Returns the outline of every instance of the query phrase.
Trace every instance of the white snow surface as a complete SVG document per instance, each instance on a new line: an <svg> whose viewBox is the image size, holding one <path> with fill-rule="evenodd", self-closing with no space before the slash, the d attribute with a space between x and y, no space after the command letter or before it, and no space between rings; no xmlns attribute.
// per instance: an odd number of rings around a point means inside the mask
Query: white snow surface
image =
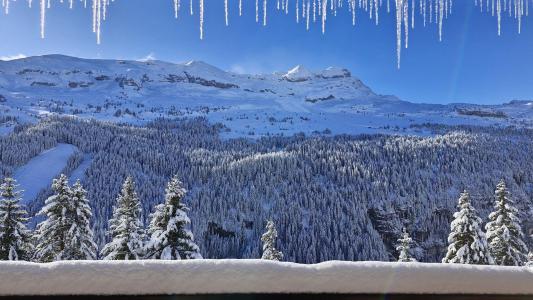
<svg viewBox="0 0 533 300"><path fill-rule="evenodd" d="M338 67L331 67L324 70L312 71L300 65L286 72L259 75L239 74L225 71L200 61L178 64L160 61L134 61L83 59L59 55L47 55L0 62L0 101L0 109L8 115L16 115L21 121L34 120L50 114L75 115L79 117L134 124L143 124L159 117L193 117L204 116L213 122L220 122L229 129L223 133L227 137L259 137L267 135L290 135L301 132L307 133L328 132L335 134L385 133L400 134L425 134L410 125L434 123L452 125L495 125L525 127L533 128L533 116L532 101L515 101L500 105L449 104L443 105L413 103L399 99L395 96L376 93L348 70ZM1 129L0 134L8 134L11 129Z"/></svg>
<svg viewBox="0 0 533 300"><path fill-rule="evenodd" d="M290 70L284 75L283 76L284 79L295 82L304 81L312 79L315 75L304 67L300 65L297 66Z"/></svg>
<svg viewBox="0 0 533 300"><path fill-rule="evenodd" d="M193 260L177 261L145 260L143 261L65 261L43 264L24 262L0 262L0 295L156 295L181 294L260 293L361 293L380 294L384 293L447 294L525 294L533 295L533 273L532 268L420 263L357 262L331 261L313 265L308 265L260 260Z"/></svg>
<svg viewBox="0 0 533 300"><path fill-rule="evenodd" d="M13 177L16 179L20 189L24 190L22 203L27 204L34 200L42 189L49 187L51 184L53 179L58 176L61 171L66 167L68 159L78 149L75 146L67 144L58 144L57 146L44 151L37 156L33 158L25 165L16 169Z"/></svg>

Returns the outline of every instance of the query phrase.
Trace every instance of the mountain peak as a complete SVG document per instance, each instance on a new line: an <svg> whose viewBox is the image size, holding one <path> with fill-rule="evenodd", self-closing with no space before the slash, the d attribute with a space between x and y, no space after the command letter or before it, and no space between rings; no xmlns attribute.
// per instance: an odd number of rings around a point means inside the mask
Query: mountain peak
<svg viewBox="0 0 533 300"><path fill-rule="evenodd" d="M214 66L203 61L197 60L192 60L184 64L187 70L188 70L193 73L200 75L204 74L205 75L209 75L213 76L216 75L224 77L227 75L226 72Z"/></svg>
<svg viewBox="0 0 533 300"><path fill-rule="evenodd" d="M285 80L293 82L297 82L306 81L312 79L315 75L315 74L307 69L303 66L301 65L297 65L282 76Z"/></svg>

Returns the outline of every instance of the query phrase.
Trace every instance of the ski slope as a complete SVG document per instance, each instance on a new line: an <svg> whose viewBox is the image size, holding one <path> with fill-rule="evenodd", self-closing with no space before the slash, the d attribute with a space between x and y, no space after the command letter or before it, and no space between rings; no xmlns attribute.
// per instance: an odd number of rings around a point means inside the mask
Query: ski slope
<svg viewBox="0 0 533 300"><path fill-rule="evenodd" d="M65 168L69 157L77 151L77 147L67 144L59 144L55 147L47 150L41 153L32 159L27 164L15 170L14 177L19 185L19 188L23 190L23 196L22 203L27 204L34 200L40 191L50 186L53 179L59 175L61 171Z"/></svg>
<svg viewBox="0 0 533 300"><path fill-rule="evenodd" d="M70 182L73 183L77 181L78 180L83 180L85 176L85 173L90 166L93 160L92 156L88 154L85 154L82 161L78 167L72 171L72 172L69 177Z"/></svg>
<svg viewBox="0 0 533 300"><path fill-rule="evenodd" d="M47 264L40 264L24 262L0 262L0 295L149 295L196 294L285 293L330 293L359 294L409 293L422 294L426 293L439 294L512 294L533 295L533 269L526 267L509 267L416 263L364 262L351 262L331 261L313 265L257 260L199 260L177 261L145 260L143 261L64 261Z"/></svg>

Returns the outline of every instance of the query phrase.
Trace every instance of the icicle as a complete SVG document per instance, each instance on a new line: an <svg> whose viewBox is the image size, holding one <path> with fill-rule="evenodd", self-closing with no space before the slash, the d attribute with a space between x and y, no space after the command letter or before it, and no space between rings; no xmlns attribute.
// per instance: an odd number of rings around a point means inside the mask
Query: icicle
<svg viewBox="0 0 533 300"><path fill-rule="evenodd" d="M444 20L452 14L453 0L394 0L396 5L397 52L398 68L400 64L402 41L408 48L409 40L409 29L414 29L416 5L420 5L418 9L424 26L428 23L435 23L438 30L439 42L443 39ZM352 25L355 26L357 8L362 9L371 19L375 19L375 23L379 24L379 10L386 6L387 12L391 11L390 0L328 0L293 0L297 24L301 18L305 20L306 30L310 30L310 21L317 22L317 16L321 17L322 34L325 34L328 10L330 14L337 16L337 11L346 7L352 15ZM483 13L489 13L497 18L497 34L502 35L502 14L506 13L516 20L519 34L522 30L523 17L529 15L529 2L533 0L471 0ZM107 8L113 0L92 0L92 30L96 36L97 45L101 40L103 22L107 19ZM49 0L39 0L40 10L41 39L45 37L46 10L50 8L53 1ZM205 0L199 0L200 12L200 39L204 38L204 10ZM289 14L289 0L276 0L276 9ZM262 0L262 7L263 11L262 22L263 26L267 26L268 0ZM9 13L11 5L18 3L14 0L1 0L2 8L5 14ZM229 0L224 0L225 25L229 27ZM180 0L173 0L174 17L178 18L180 7ZM68 4L71 10L74 5L74 0L56 0L56 2ZM256 0L256 22L259 23L260 3ZM243 0L239 0L239 16L243 15ZM27 4L32 8L32 0L18 0ZM193 15L193 0L190 0L190 14ZM86 8L88 0L79 0Z"/></svg>
<svg viewBox="0 0 533 300"><path fill-rule="evenodd" d="M255 0L256 17L256 23L260 22L259 21L259 0Z"/></svg>
<svg viewBox="0 0 533 300"><path fill-rule="evenodd" d="M356 3L355 1L357 0L351 0L350 5L351 5L352 19L352 26L355 26L356 22Z"/></svg>
<svg viewBox="0 0 533 300"><path fill-rule="evenodd" d="M406 50L408 48L409 26L408 21L409 23L409 11L408 7L409 1L407 0L403 0L403 15L404 21L403 19L404 24L405 36L405 46Z"/></svg>
<svg viewBox="0 0 533 300"><path fill-rule="evenodd" d="M225 25L228 26L229 26L228 8L228 0L224 0L224 4L225 16Z"/></svg>
<svg viewBox="0 0 533 300"><path fill-rule="evenodd" d="M299 23L299 0L296 0L296 8L295 6L296 12L296 23Z"/></svg>
<svg viewBox="0 0 533 300"><path fill-rule="evenodd" d="M425 0L423 2L423 26L426 27L426 14L427 10L426 9L426 5L427 1Z"/></svg>
<svg viewBox="0 0 533 300"><path fill-rule="evenodd" d="M97 34L97 44L100 44L101 40L101 10L102 12L101 5L101 0L97 0Z"/></svg>
<svg viewBox="0 0 533 300"><path fill-rule="evenodd" d="M263 26L266 26L267 24L267 0L263 0Z"/></svg>
<svg viewBox="0 0 533 300"><path fill-rule="evenodd" d="M431 0L429 4L429 23L431 24L433 21L433 3L432 1L434 0Z"/></svg>
<svg viewBox="0 0 533 300"><path fill-rule="evenodd" d="M322 33L325 34L326 23L327 7L327 1L329 0L322 0Z"/></svg>
<svg viewBox="0 0 533 300"><path fill-rule="evenodd" d="M502 24L501 26L502 20L502 5L501 0L496 0L496 13L498 17L498 35L501 35L502 29Z"/></svg>
<svg viewBox="0 0 533 300"><path fill-rule="evenodd" d="M443 24L444 10L444 5L443 1L445 0L438 0L439 6L439 41L442 41L442 28Z"/></svg>
<svg viewBox="0 0 533 300"><path fill-rule="evenodd" d="M378 11L379 1L377 0L373 0L375 1L374 5L375 9L374 7L375 13L375 21L376 25L379 25L379 9Z"/></svg>
<svg viewBox="0 0 533 300"><path fill-rule="evenodd" d="M200 12L199 11L200 29L200 39L203 40L204 34L204 27L203 29L204 23L204 0L199 0ZM192 10L191 11L192 13Z"/></svg>
<svg viewBox="0 0 533 300"><path fill-rule="evenodd" d="M40 34L42 39L46 38L45 37L45 27L46 9L46 5L45 0L41 0L40 7Z"/></svg>
<svg viewBox="0 0 533 300"><path fill-rule="evenodd" d="M415 0L412 0L411 6L412 4L411 11L411 28L414 29L415 25Z"/></svg>
<svg viewBox="0 0 533 300"><path fill-rule="evenodd" d="M402 36L402 30L403 8L403 0L395 0L396 4L396 23L397 45L397 66L399 70L401 63L401 58Z"/></svg>
<svg viewBox="0 0 533 300"><path fill-rule="evenodd" d="M96 19L97 15L97 11L96 13L97 6L96 1L98 0L92 0L92 21L93 19L92 25L92 29L93 33L96 33L97 21Z"/></svg>
<svg viewBox="0 0 533 300"><path fill-rule="evenodd" d="M174 15L177 20L178 18L179 11L180 5L180 0L174 0Z"/></svg>
<svg viewBox="0 0 533 300"><path fill-rule="evenodd" d="M107 1L109 0L102 0L102 20L106 21L107 7Z"/></svg>
<svg viewBox="0 0 533 300"><path fill-rule="evenodd" d="M317 5L316 1L318 0L313 0L313 22L316 23L316 13Z"/></svg>
<svg viewBox="0 0 533 300"><path fill-rule="evenodd" d="M310 0L307 1L306 10L307 10L306 13L306 28L309 32L310 26Z"/></svg>

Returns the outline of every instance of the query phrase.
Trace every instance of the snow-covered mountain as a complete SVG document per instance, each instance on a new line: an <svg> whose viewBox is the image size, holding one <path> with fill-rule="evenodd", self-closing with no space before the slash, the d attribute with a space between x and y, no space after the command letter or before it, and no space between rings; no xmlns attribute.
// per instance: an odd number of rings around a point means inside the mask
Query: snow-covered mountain
<svg viewBox="0 0 533 300"><path fill-rule="evenodd" d="M356 133L419 133L411 125L424 123L461 124L533 126L533 101L516 101L502 106L481 106L461 104L447 105L416 104L401 100L394 96L379 95L345 69L333 67L320 71L311 71L302 66L297 66L289 71L263 75L244 75L227 72L200 61L177 64L159 61L136 61L83 59L59 55L48 55L9 61L0 61L0 109L7 115L17 116L19 120L35 119L41 115L53 113L66 114L119 122L142 123L158 117L192 117L204 115L211 121L223 123L227 127L226 136L260 136L270 134L290 135L297 132ZM9 122L4 122L3 132L9 132Z"/></svg>

